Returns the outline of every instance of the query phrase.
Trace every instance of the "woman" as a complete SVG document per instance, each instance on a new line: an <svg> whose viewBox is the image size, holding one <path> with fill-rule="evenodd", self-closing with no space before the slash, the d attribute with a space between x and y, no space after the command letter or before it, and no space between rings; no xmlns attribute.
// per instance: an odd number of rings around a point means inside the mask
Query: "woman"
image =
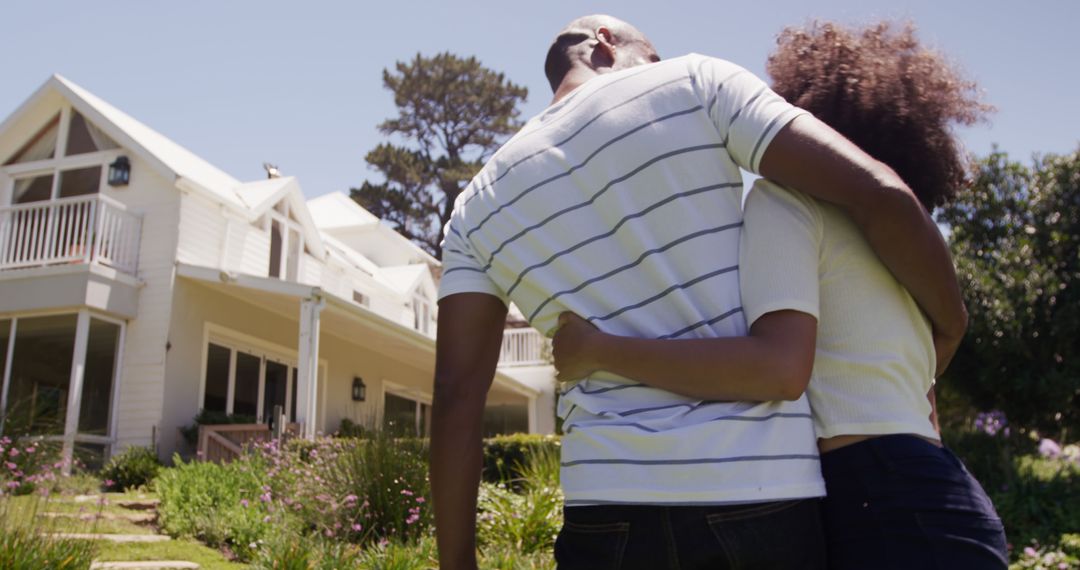
<svg viewBox="0 0 1080 570"><path fill-rule="evenodd" d="M1007 558L1003 527L985 493L954 455L942 445L933 419L932 380L948 361L950 349L937 356L931 328L913 300L878 260L850 219L835 207L759 179L747 199L740 269L744 312L752 330L748 338L673 340L636 339L605 334L573 314L564 314L553 344L560 381L577 380L599 369L705 400L766 400L810 397L828 495L822 504L831 568L1006 568ZM973 124L988 108L974 98L974 84L962 80L939 56L920 47L910 27L895 33L886 23L857 32L825 24L783 31L768 66L777 93L821 119L893 169L911 186L927 210L941 203L964 183L964 159L949 129L951 123Z"/></svg>

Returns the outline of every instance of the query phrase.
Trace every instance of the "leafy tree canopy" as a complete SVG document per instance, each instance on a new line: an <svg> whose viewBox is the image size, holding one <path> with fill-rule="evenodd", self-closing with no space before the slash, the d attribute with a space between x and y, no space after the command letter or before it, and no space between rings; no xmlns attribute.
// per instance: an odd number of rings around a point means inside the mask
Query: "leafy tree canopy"
<svg viewBox="0 0 1080 570"><path fill-rule="evenodd" d="M441 53L431 58L417 54L411 62L397 62L394 70L383 70L383 86L393 92L398 115L381 123L378 130L387 135L395 135L406 144L381 143L365 156L369 166L381 174L382 182L365 181L360 188L351 189L352 198L436 257L441 258L441 232L452 211L455 199L503 139L520 128L518 105L526 100L527 89L512 83L502 74L486 68L474 56L465 59L450 53Z"/></svg>
<svg viewBox="0 0 1080 570"><path fill-rule="evenodd" d="M1080 199L1080 151L1065 155L1052 155L1035 160L1031 167L1010 161L1004 153L996 152L976 164L974 183L970 191L961 193L940 212L939 220L951 226L950 241L970 316L969 330L946 379L981 409L1003 409L1012 421L1050 431L1080 428Z"/></svg>

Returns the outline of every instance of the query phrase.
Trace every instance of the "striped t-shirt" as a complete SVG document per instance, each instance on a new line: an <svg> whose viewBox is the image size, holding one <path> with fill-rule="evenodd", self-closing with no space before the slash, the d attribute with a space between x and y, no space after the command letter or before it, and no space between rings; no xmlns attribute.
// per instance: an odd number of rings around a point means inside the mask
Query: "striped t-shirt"
<svg viewBox="0 0 1080 570"><path fill-rule="evenodd" d="M483 168L459 197L445 234L440 298L463 292L483 292L514 302L538 330L551 335L561 311L573 311L605 331L620 335L661 338L702 338L746 335L747 328L740 304L738 265L742 186L739 166L755 173L772 136L802 111L786 103L754 75L729 62L695 54L594 77L527 123ZM561 479L568 505L615 503L660 504L714 504L764 501L824 495L808 402L733 403L699 401L601 372L562 391L558 412L564 420Z"/></svg>

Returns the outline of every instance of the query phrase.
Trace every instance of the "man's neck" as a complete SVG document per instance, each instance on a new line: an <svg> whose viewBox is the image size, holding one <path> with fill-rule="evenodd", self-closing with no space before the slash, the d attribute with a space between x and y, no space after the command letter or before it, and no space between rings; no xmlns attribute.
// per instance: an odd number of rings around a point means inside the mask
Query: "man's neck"
<svg viewBox="0 0 1080 570"><path fill-rule="evenodd" d="M598 70L583 66L573 66L567 73L555 92L552 102L553 105L581 85L600 74Z"/></svg>

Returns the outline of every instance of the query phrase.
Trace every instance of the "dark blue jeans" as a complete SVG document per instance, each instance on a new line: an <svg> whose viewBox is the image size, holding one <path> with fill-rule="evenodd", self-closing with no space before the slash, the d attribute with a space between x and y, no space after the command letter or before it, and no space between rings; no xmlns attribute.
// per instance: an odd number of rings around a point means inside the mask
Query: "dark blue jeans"
<svg viewBox="0 0 1080 570"><path fill-rule="evenodd" d="M828 495L821 504L830 568L846 570L976 569L1007 569L1007 546L1002 524L984 490L952 452L911 435L889 435L868 440L822 454L822 468Z"/></svg>
<svg viewBox="0 0 1080 570"><path fill-rule="evenodd" d="M800 500L727 506L700 506L607 505L564 508L565 522L556 542L555 555L559 570L720 570L783 569L816 570L825 568L825 547L820 522L819 499Z"/></svg>

